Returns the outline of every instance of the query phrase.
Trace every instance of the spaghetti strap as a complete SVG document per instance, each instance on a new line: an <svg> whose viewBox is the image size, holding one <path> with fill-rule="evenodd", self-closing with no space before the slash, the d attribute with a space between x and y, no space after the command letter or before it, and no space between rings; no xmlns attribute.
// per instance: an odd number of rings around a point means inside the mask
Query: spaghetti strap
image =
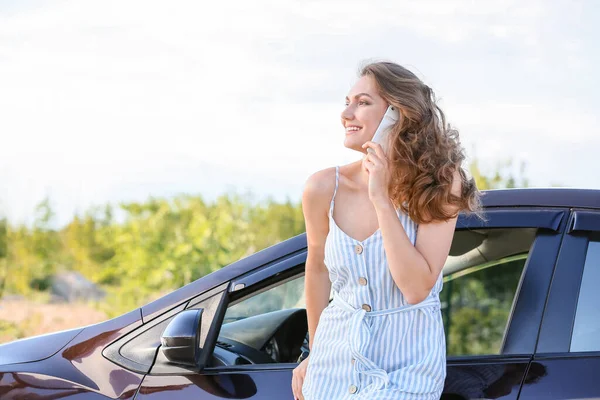
<svg viewBox="0 0 600 400"><path fill-rule="evenodd" d="M330 206L329 214L332 218L333 214L334 200L337 192L339 180L339 166L336 166L336 175L335 186L333 196L330 205Z"/></svg>

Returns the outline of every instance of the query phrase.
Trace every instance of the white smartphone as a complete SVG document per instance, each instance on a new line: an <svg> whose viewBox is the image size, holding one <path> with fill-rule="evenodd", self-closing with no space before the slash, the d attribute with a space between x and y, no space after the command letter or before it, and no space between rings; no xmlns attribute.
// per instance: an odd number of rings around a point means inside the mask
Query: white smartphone
<svg viewBox="0 0 600 400"><path fill-rule="evenodd" d="M371 141L380 144L386 152L386 136L389 132L391 127L398 121L399 117L399 113L396 107L389 105ZM373 152L374 150L368 147L367 152Z"/></svg>

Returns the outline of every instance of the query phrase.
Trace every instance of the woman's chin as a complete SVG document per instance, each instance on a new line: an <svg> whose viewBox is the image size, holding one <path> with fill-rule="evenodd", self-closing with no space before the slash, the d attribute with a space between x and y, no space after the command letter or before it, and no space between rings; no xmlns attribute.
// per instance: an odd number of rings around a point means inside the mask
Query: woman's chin
<svg viewBox="0 0 600 400"><path fill-rule="evenodd" d="M362 144L365 142L358 143L355 141L346 139L344 143L344 147L346 147L348 149L356 151L361 153L365 153L366 151L362 148Z"/></svg>

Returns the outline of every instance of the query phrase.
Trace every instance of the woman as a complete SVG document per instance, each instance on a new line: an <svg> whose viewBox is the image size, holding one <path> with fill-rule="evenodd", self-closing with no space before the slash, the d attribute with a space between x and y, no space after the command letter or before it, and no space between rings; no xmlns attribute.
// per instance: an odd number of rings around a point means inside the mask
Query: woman
<svg viewBox="0 0 600 400"><path fill-rule="evenodd" d="M310 354L293 372L292 390L296 399L316 400L359 399L438 399L443 389L446 372L444 332L439 297L442 286L442 268L449 253L458 213L480 211L480 195L472 178L468 180L461 166L465 158L456 130L449 128L430 88L402 66L387 61L365 65L347 97L341 120L346 132L344 146L364 154L362 159L350 164L317 172L307 180L302 199L308 245L305 280ZM371 140L389 104L399 109L400 117L386 137L385 149ZM332 302L328 304L331 287L335 293Z"/></svg>

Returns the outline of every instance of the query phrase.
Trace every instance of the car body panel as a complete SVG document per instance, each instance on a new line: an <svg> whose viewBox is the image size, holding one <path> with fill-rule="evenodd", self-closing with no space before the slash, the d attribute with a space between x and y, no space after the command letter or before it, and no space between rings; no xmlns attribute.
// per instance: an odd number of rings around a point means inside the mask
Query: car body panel
<svg viewBox="0 0 600 400"><path fill-rule="evenodd" d="M245 399L249 398L270 399L293 399L291 388L292 369L274 369L260 371L211 374L190 374L174 376L155 376L149 375L145 377L136 399L143 400L166 399L172 400L197 399L207 400L224 399Z"/></svg>
<svg viewBox="0 0 600 400"><path fill-rule="evenodd" d="M6 365L39 361L54 355L78 335L84 328L78 328L23 339L0 345L0 365Z"/></svg>
<svg viewBox="0 0 600 400"><path fill-rule="evenodd" d="M549 400L576 399L598 399L600 395L600 384L598 380L598 372L600 368L600 357L596 356L590 357L575 355L568 357L561 354L539 357L531 364L530 369L538 371L530 374L532 382L522 386L520 399L545 399Z"/></svg>
<svg viewBox="0 0 600 400"><path fill-rule="evenodd" d="M509 318L507 329L502 347L503 354L532 354L535 350L541 323L543 318L543 313L562 239L562 233L545 231L538 233L531 250L526 266L520 289L515 300L513 309Z"/></svg>
<svg viewBox="0 0 600 400"><path fill-rule="evenodd" d="M114 319L84 328L68 345L52 356L41 361L0 366L0 399L15 399L22 398L27 394L30 398L53 399L74 397L79 398L113 398L128 399L133 398L144 376L127 370L104 358L101 351L109 344L124 334L141 325L141 315L138 309Z"/></svg>
<svg viewBox="0 0 600 400"><path fill-rule="evenodd" d="M483 192L482 203L484 207L537 207L541 208L550 207L585 208L600 208L600 189L554 188L513 188L509 189L505 189L487 190Z"/></svg>
<svg viewBox="0 0 600 400"><path fill-rule="evenodd" d="M449 361L445 385L441 399L469 399L488 398L508 400L517 399L522 381L527 369L530 359L526 357L507 358L499 356L477 361Z"/></svg>
<svg viewBox="0 0 600 400"><path fill-rule="evenodd" d="M521 399L531 399L600 398L600 385L598 381L598 370L600 370L600 352L571 352L570 348L582 279L586 260L586 255L589 241L593 238L597 241L600 230L600 211L582 210L574 209L568 224L568 233L565 234L542 323L536 353L530 368L538 368L538 377L533 384L522 386ZM600 268L600 264L592 267Z"/></svg>

